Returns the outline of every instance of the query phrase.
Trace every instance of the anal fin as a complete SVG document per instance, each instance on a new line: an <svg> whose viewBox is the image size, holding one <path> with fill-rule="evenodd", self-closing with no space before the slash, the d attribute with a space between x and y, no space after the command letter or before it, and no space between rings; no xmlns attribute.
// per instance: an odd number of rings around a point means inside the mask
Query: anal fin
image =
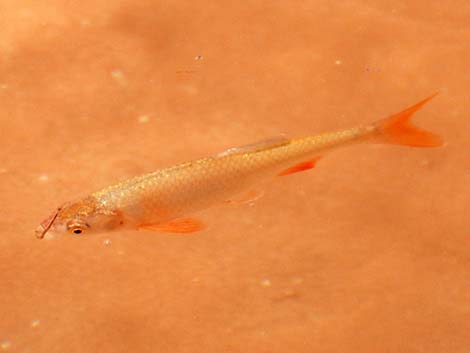
<svg viewBox="0 0 470 353"><path fill-rule="evenodd" d="M292 174L308 170L314 168L319 159L321 159L321 155L310 160L300 163L282 171L278 174L276 175L281 176L283 176Z"/></svg>

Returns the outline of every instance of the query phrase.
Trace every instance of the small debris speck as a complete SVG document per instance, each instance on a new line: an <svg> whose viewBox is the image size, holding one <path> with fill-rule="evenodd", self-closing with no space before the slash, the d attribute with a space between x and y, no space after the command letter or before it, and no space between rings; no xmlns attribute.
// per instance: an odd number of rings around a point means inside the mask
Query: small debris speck
<svg viewBox="0 0 470 353"><path fill-rule="evenodd" d="M110 246L112 243L111 239L106 239L103 241L103 245L108 246Z"/></svg>
<svg viewBox="0 0 470 353"><path fill-rule="evenodd" d="M40 320L36 319L37 320L33 320L31 323L31 327L33 328L35 328L39 327L40 323Z"/></svg>
<svg viewBox="0 0 470 353"><path fill-rule="evenodd" d="M268 279L264 279L260 281L261 286L266 287L272 286L271 285L271 281Z"/></svg>
<svg viewBox="0 0 470 353"><path fill-rule="evenodd" d="M341 65L342 63L342 61L338 59L338 60L335 61L336 66L337 65Z"/></svg>
<svg viewBox="0 0 470 353"><path fill-rule="evenodd" d="M39 181L42 182L47 182L49 179L48 175L42 174L44 175L40 175L38 178Z"/></svg>
<svg viewBox="0 0 470 353"><path fill-rule="evenodd" d="M204 59L202 55L199 55L195 56L194 60L199 61Z"/></svg>
<svg viewBox="0 0 470 353"><path fill-rule="evenodd" d="M3 350L8 350L11 346L11 342L9 341L1 341L0 344L0 348Z"/></svg>
<svg viewBox="0 0 470 353"><path fill-rule="evenodd" d="M138 117L138 122L142 124L148 123L150 119L151 118L147 115L142 115Z"/></svg>

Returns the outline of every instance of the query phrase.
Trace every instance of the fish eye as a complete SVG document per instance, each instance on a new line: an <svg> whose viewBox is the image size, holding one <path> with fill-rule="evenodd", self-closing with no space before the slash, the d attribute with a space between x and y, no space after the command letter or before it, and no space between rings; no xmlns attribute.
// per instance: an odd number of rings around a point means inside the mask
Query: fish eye
<svg viewBox="0 0 470 353"><path fill-rule="evenodd" d="M85 233L86 231L86 227L82 225L78 224L72 224L68 226L68 231L72 234L77 235L81 235Z"/></svg>

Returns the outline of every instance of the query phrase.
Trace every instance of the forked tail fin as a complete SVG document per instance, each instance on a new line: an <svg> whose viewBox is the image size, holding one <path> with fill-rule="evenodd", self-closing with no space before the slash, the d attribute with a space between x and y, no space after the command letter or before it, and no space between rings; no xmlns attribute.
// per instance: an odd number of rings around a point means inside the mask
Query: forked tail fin
<svg viewBox="0 0 470 353"><path fill-rule="evenodd" d="M374 138L377 142L418 147L437 147L443 145L443 139L438 135L417 127L411 123L411 116L438 93L435 93L429 97L406 109L385 119L379 121L374 124L377 133Z"/></svg>

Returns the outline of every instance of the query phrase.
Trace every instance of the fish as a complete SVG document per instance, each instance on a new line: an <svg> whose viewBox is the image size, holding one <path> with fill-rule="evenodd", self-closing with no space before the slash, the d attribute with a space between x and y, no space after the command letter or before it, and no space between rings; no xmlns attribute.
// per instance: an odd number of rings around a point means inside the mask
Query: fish
<svg viewBox="0 0 470 353"><path fill-rule="evenodd" d="M197 212L219 204L239 202L248 202L259 197L259 193L252 190L262 181L275 176L285 176L312 169L327 154L339 148L362 143L375 143L399 145L415 147L437 147L443 144L443 137L418 127L411 122L411 116L437 94L433 94L410 107L400 112L375 122L343 130L318 134L309 137L289 139L283 136L248 145L231 148L215 155L181 164L119 182L77 200L63 204L41 223L35 231L36 237L40 239L69 234L78 236L129 229L136 230L146 230L163 233L187 234L206 229L206 224L193 215Z"/></svg>

